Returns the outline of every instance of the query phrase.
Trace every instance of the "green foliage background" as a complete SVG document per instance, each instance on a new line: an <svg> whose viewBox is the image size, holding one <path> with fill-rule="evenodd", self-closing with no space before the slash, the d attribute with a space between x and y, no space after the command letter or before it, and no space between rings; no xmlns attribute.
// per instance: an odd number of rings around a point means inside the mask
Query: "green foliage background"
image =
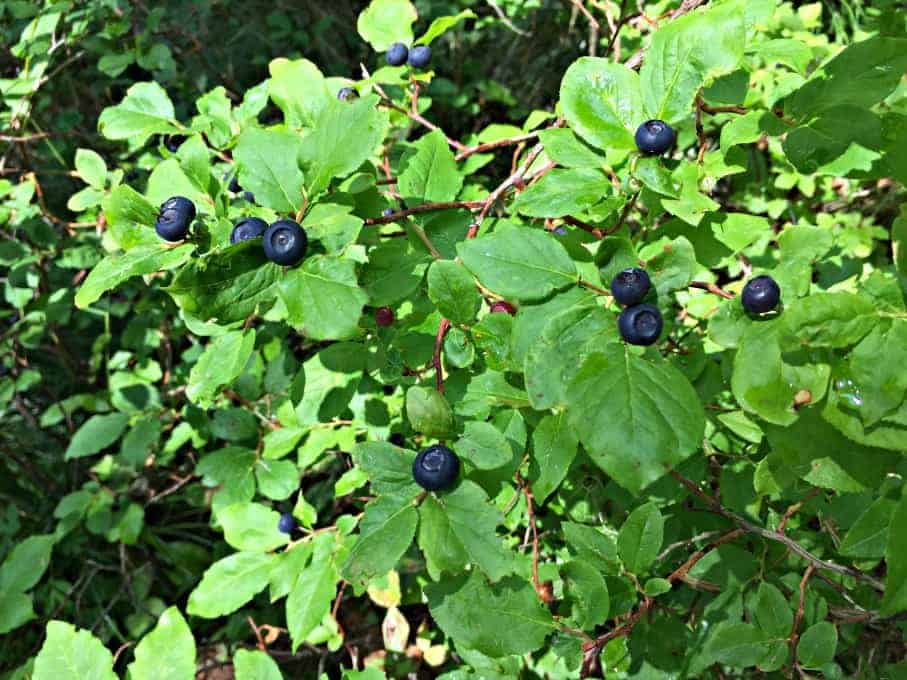
<svg viewBox="0 0 907 680"><path fill-rule="evenodd" d="M0 677L4 680L380 677L508 678L899 677L906 673L907 501L903 491L907 445L907 161L907 7L892 0L801 4L766 0L413 2L8 2L0 4L0 466ZM666 327L659 344L643 350L621 343L608 282L631 264L649 270ZM266 261L257 243L228 245L232 223L249 216L299 218L313 242L302 265L285 271ZM447 442L463 459L463 478L448 492L425 494L410 479L414 453L437 440ZM157 205L175 193L191 197L201 213L189 242L171 247L153 234ZM781 313L757 320L744 315L738 295L747 278L769 272L784 291ZM632 132L647 118L663 118L678 130L678 147L661 159L637 155ZM435 54L428 73L384 66L382 51L395 40L430 43ZM301 524L292 540L277 531L278 515L291 510ZM377 306L393 307L397 323L380 329L373 318ZM488 312L497 299L516 305L516 315ZM358 99L336 101L342 86L356 87ZM229 188L234 176L255 200Z"/></svg>

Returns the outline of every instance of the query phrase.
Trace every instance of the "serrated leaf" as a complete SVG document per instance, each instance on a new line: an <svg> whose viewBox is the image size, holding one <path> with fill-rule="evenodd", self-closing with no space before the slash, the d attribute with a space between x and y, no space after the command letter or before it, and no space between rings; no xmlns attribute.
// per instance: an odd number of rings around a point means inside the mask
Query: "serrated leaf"
<svg viewBox="0 0 907 680"><path fill-rule="evenodd" d="M293 643L292 648L294 652L307 637L321 622L328 613L335 595L338 576L331 552L334 541L333 534L322 534L316 541L315 553L311 562L300 574L286 601L286 614L287 626Z"/></svg>
<svg viewBox="0 0 907 680"><path fill-rule="evenodd" d="M195 643L191 630L177 607L170 607L162 613L154 629L142 638L135 650L135 659L128 667L129 677L133 680L188 680L195 677Z"/></svg>
<svg viewBox="0 0 907 680"><path fill-rule="evenodd" d="M125 97L118 105L104 109L98 120L98 130L106 139L117 140L132 139L142 144L151 134L169 134L178 131L173 105L165 90L155 82L134 83L128 90Z"/></svg>
<svg viewBox="0 0 907 680"><path fill-rule="evenodd" d="M75 151L74 163L76 171L83 180L91 187L95 189L103 189L106 183L107 171L107 165L103 158L96 152L89 149L80 148Z"/></svg>
<svg viewBox="0 0 907 680"><path fill-rule="evenodd" d="M771 635L778 637L789 636L793 620L793 613L787 600L778 588L770 583L764 581L760 584L756 594L755 611L755 618L760 628Z"/></svg>
<svg viewBox="0 0 907 680"><path fill-rule="evenodd" d="M294 128L312 125L318 115L336 96L329 89L325 78L317 66L307 59L290 60L283 58L276 58L269 63L270 78L267 82L268 94L277 106L283 111L286 124Z"/></svg>
<svg viewBox="0 0 907 680"><path fill-rule="evenodd" d="M173 248L157 245L135 247L124 254L108 255L93 268L77 292L75 298L76 305L82 310L97 300L107 291L115 288L123 282L135 276L150 274L159 271L165 271L176 268L186 262L195 248L194 244L184 244Z"/></svg>
<svg viewBox="0 0 907 680"><path fill-rule="evenodd" d="M454 426L453 415L449 405L444 397L435 389L413 385L406 393L406 409L407 417L413 429L426 435L432 437L442 438L452 433Z"/></svg>
<svg viewBox="0 0 907 680"><path fill-rule="evenodd" d="M439 130L434 130L417 140L401 159L401 170L398 175L397 188L407 205L415 205L421 203L453 201L462 187L463 179L457 168L456 161L443 133Z"/></svg>
<svg viewBox="0 0 907 680"><path fill-rule="evenodd" d="M223 528L225 541L237 550L249 552L269 552L289 542L288 535L278 531L279 513L264 505L253 503L236 503L220 509L216 514L216 518Z"/></svg>
<svg viewBox="0 0 907 680"><path fill-rule="evenodd" d="M436 260L429 269L427 278L428 286L428 296L444 317L457 324L467 324L473 321L481 305L482 300L472 276L462 265L450 260Z"/></svg>
<svg viewBox="0 0 907 680"><path fill-rule="evenodd" d="M873 559L879 559L885 556L887 540L892 517L898 504L887 498L883 497L874 501L856 520L845 535L838 549L839 554L846 556Z"/></svg>
<svg viewBox="0 0 907 680"><path fill-rule="evenodd" d="M593 460L620 484L635 494L700 448L705 423L701 402L687 379L678 369L667 363L655 363L637 356L620 345L614 345L589 356L583 363L567 389L568 418Z"/></svg>
<svg viewBox="0 0 907 680"><path fill-rule="evenodd" d="M113 670L113 656L99 640L86 630L78 630L70 624L53 620L48 623L46 638L34 662L33 680L118 680Z"/></svg>
<svg viewBox="0 0 907 680"><path fill-rule="evenodd" d="M581 560L572 560L564 565L562 570L565 582L566 591L573 603L573 615L582 629L593 629L607 619L610 607L610 600L607 585L601 573L591 565Z"/></svg>
<svg viewBox="0 0 907 680"><path fill-rule="evenodd" d="M537 503L544 503L547 498L562 482L578 452L578 442L576 436L568 425L566 413L545 415L533 431L532 440L532 456L530 460L530 478L532 482L532 492Z"/></svg>
<svg viewBox="0 0 907 680"><path fill-rule="evenodd" d="M822 621L807 628L802 634L797 645L797 661L806 668L817 669L834 660L838 637L837 629L833 623L826 621Z"/></svg>
<svg viewBox="0 0 907 680"><path fill-rule="evenodd" d="M303 139L299 154L306 168L306 186L310 195L314 196L322 192L334 177L345 177L360 167L376 150L386 136L389 121L387 110L376 107L377 95L369 94L353 101L339 101L335 98L320 111L311 129Z"/></svg>
<svg viewBox="0 0 907 680"><path fill-rule="evenodd" d="M473 649L495 659L513 654L524 654L540 648L554 628L552 617L539 601L533 588L527 581L516 577L509 577L490 587L479 572L474 572L468 577L451 578L442 582L424 586L432 616L443 631L459 645Z"/></svg>
<svg viewBox="0 0 907 680"><path fill-rule="evenodd" d="M462 458L467 460L479 469L492 469L502 466L512 458L512 451L509 444L503 434L495 427L491 423L475 421L467 422L464 428L464 433L453 446L454 451Z"/></svg>
<svg viewBox="0 0 907 680"><path fill-rule="evenodd" d="M358 539L351 550L342 570L344 578L352 582L365 585L374 578L385 574L392 569L411 543L415 532L418 515L410 497L392 495L382 495L376 500L370 502L360 523L360 531Z"/></svg>
<svg viewBox="0 0 907 680"><path fill-rule="evenodd" d="M553 291L562 289L576 282L577 278L575 265L563 246L552 236L534 228L515 228L500 229L490 234L458 244L457 251L464 264L486 287L507 299L532 301L544 298Z"/></svg>
<svg viewBox="0 0 907 680"><path fill-rule="evenodd" d="M355 263L350 260L318 255L306 259L302 265L286 274L278 287L288 311L287 320L311 339L318 340L332 339L337 340L349 339L357 334L362 308L368 301L368 296L358 285L355 269Z"/></svg>
<svg viewBox="0 0 907 680"><path fill-rule="evenodd" d="M618 537L617 544L620 557L627 570L635 574L639 574L645 571L654 561L662 545L664 532L664 519L656 505L650 502L635 509L628 517L621 527Z"/></svg>
<svg viewBox="0 0 907 680"><path fill-rule="evenodd" d="M392 43L401 42L408 45L412 43L413 39L412 25L418 17L417 11L409 0L372 0L368 6L359 16L357 23L358 34L377 51L385 51Z"/></svg>
<svg viewBox="0 0 907 680"><path fill-rule="evenodd" d="M268 585L271 570L277 563L277 555L255 552L238 552L216 562L206 570L199 585L190 593L186 612L191 615L211 619L230 614L244 605Z"/></svg>
<svg viewBox="0 0 907 680"><path fill-rule="evenodd" d="M611 193L611 184L600 170L585 168L574 168L572 169L555 169L546 174L541 180L533 184L519 194L511 206L512 211L531 217L558 217L583 212L601 201Z"/></svg>
<svg viewBox="0 0 907 680"><path fill-rule="evenodd" d="M442 16L433 20L426 31L415 43L419 45L428 45L438 37L442 35L459 23L464 20L472 18L476 18L476 14L471 10L464 10L455 15Z"/></svg>
<svg viewBox="0 0 907 680"><path fill-rule="evenodd" d="M256 334L254 328L247 331L230 331L214 338L206 347L191 371L186 389L186 395L193 402L204 408L212 406L221 389L231 384L242 374L254 349Z"/></svg>
<svg viewBox="0 0 907 680"><path fill-rule="evenodd" d="M630 150L636 148L633 136L636 126L643 122L642 113L643 103L639 77L635 72L624 66L603 58L583 57L573 63L566 72L560 85L560 102L570 127L588 142L601 149L623 149Z"/></svg>
<svg viewBox="0 0 907 680"><path fill-rule="evenodd" d="M234 157L238 167L239 179L244 189L253 192L257 203L282 213L295 213L302 203L304 176L296 161L302 145L299 135L287 130L248 128L240 136L234 151Z"/></svg>
<svg viewBox="0 0 907 680"><path fill-rule="evenodd" d="M354 461L368 476L373 489L378 493L414 497L419 493L419 488L412 478L412 466L416 456L410 451L395 446L386 442L370 441L357 444L351 454Z"/></svg>

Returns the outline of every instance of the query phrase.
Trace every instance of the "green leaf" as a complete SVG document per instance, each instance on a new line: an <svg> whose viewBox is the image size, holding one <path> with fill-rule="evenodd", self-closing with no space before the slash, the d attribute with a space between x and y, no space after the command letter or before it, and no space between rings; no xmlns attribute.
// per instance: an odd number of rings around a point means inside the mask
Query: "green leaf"
<svg viewBox="0 0 907 680"><path fill-rule="evenodd" d="M465 19L476 18L477 15L471 10L464 10L455 15L442 16L433 20L428 29L415 43L419 45L427 45Z"/></svg>
<svg viewBox="0 0 907 680"><path fill-rule="evenodd" d="M664 519L655 503L649 502L635 509L628 517L622 526L619 533L617 543L618 550L621 560L628 571L635 574L643 573L654 561L662 545L664 532Z"/></svg>
<svg viewBox="0 0 907 680"><path fill-rule="evenodd" d="M457 324L466 324L473 321L481 305L482 300L472 276L462 265L450 260L436 260L429 269L427 278L428 286L428 296L444 317Z"/></svg>
<svg viewBox="0 0 907 680"><path fill-rule="evenodd" d="M52 552L56 538L52 535L33 535L18 543L8 554L0 567L0 592L17 591L27 591L39 582L43 576L50 562Z"/></svg>
<svg viewBox="0 0 907 680"><path fill-rule="evenodd" d="M0 593L0 634L6 634L35 619L36 617L33 607L33 600L31 596L25 593L13 590L5 590Z"/></svg>
<svg viewBox="0 0 907 680"><path fill-rule="evenodd" d="M403 156L400 162L402 169L398 175L397 188L407 205L432 202L445 202L454 200L462 187L463 179L457 168L457 163L443 133L439 130L435 130L419 138Z"/></svg>
<svg viewBox="0 0 907 680"><path fill-rule="evenodd" d="M454 428L453 414L445 398L436 389L418 386L413 386L406 392L406 409L407 417L413 429L431 437L442 438L451 434Z"/></svg>
<svg viewBox="0 0 907 680"><path fill-rule="evenodd" d="M135 660L128 667L129 677L133 680L188 680L195 677L195 642L191 631L177 607L171 607L162 613L155 628L140 641L135 650Z"/></svg>
<svg viewBox="0 0 907 680"><path fill-rule="evenodd" d="M339 253L355 242L363 225L363 220L355 215L350 214L354 207L345 205L326 203L318 203L309 210L301 224L310 238L319 240L330 253Z"/></svg>
<svg viewBox="0 0 907 680"><path fill-rule="evenodd" d="M554 291L562 289L576 282L577 278L576 267L564 247L551 236L537 229L512 227L505 229L499 229L490 234L458 244L457 251L464 264L487 288L508 299L529 301L542 299Z"/></svg>
<svg viewBox="0 0 907 680"><path fill-rule="evenodd" d="M826 621L822 621L807 628L800 637L797 647L797 660L804 667L810 669L817 669L834 660L838 639L837 629L833 623Z"/></svg>
<svg viewBox="0 0 907 680"><path fill-rule="evenodd" d="M413 39L412 25L418 17L417 11L409 0L372 0L368 6L359 16L357 23L357 29L360 36L378 52L385 51L392 43L401 42L408 45L412 43Z"/></svg>
<svg viewBox="0 0 907 680"><path fill-rule="evenodd" d="M590 355L582 364L567 390L568 412L569 421L594 461L620 484L635 494L700 448L705 425L705 420L700 400L684 375L670 364L653 362L635 355L619 345L605 347L603 352Z"/></svg>
<svg viewBox="0 0 907 680"><path fill-rule="evenodd" d="M805 126L798 127L788 132L783 143L783 149L788 159L797 170L806 174L818 172L833 175L847 175L852 169L869 170L881 154L876 151L882 144L881 119L871 112L856 106L839 106L823 110L818 117Z"/></svg>
<svg viewBox="0 0 907 680"><path fill-rule="evenodd" d="M278 287L288 311L287 321L313 340L340 340L352 338L358 333L358 323L363 307L368 301L368 295L358 286L354 261L326 256L316 255L306 259L301 266L287 273Z"/></svg>
<svg viewBox="0 0 907 680"><path fill-rule="evenodd" d="M768 421L780 425L789 425L798 418L793 408L793 399L798 389L786 380L781 354L781 350L774 329L765 330L758 325L749 325L740 340L738 351L735 356L731 384L735 398L746 411L756 414Z"/></svg>
<svg viewBox="0 0 907 680"><path fill-rule="evenodd" d="M269 63L268 95L283 112L286 124L294 129L313 125L318 115L335 97L322 73L315 64L306 59L290 60L283 58L276 58Z"/></svg>
<svg viewBox="0 0 907 680"><path fill-rule="evenodd" d="M331 552L334 544L334 535L329 533L320 535L316 540L315 553L311 562L300 574L286 601L286 615L287 625L292 641L292 648L294 652L329 612L337 587L338 576Z"/></svg>
<svg viewBox="0 0 907 680"><path fill-rule="evenodd" d="M118 680L113 670L113 657L100 641L86 630L78 630L70 624L54 620L47 623L47 634L44 643L35 660L32 680Z"/></svg>
<svg viewBox="0 0 907 680"><path fill-rule="evenodd" d="M887 569L885 580L885 590L880 609L880 616L890 616L907 609L907 496L903 494L891 518L885 554Z"/></svg>
<svg viewBox="0 0 907 680"><path fill-rule="evenodd" d="M192 260L177 273L167 290L182 309L204 321L215 320L221 325L244 320L255 312L263 313L272 305L276 296L276 285L282 275L281 268L267 260L259 243L250 240L221 252L213 251L200 258Z"/></svg>
<svg viewBox="0 0 907 680"><path fill-rule="evenodd" d="M705 646L705 651L708 656L715 661L737 668L743 668L758 665L772 650L772 643L776 642L768 634L750 624L724 621L713 628Z"/></svg>
<svg viewBox="0 0 907 680"><path fill-rule="evenodd" d="M881 559L885 555L890 523L897 506L895 502L887 498L883 497L874 501L857 519L845 535L838 549L839 554L847 556L870 559Z"/></svg>
<svg viewBox="0 0 907 680"><path fill-rule="evenodd" d="M539 131L539 139L543 146L547 156L558 165L569 168L580 168L601 169L605 163L605 159L583 143L570 129L562 128L550 128Z"/></svg>
<svg viewBox="0 0 907 680"><path fill-rule="evenodd" d="M825 109L846 105L868 108L879 102L896 88L907 68L907 41L903 38L882 37L878 36L852 44L813 72L807 82L787 98L784 103L785 115L796 119L804 119Z"/></svg>
<svg viewBox="0 0 907 680"><path fill-rule="evenodd" d="M256 336L255 329L247 331L231 331L216 337L208 344L191 371L186 391L187 397L194 403L203 408L210 408L223 387L231 385L243 372L254 349Z"/></svg>
<svg viewBox="0 0 907 680"><path fill-rule="evenodd" d="M264 457L255 463L255 473L259 491L264 497L274 500L287 500L299 487L299 470L295 462L287 460L270 460Z"/></svg>
<svg viewBox="0 0 907 680"><path fill-rule="evenodd" d="M124 254L108 255L94 267L76 293L75 302L80 309L84 309L97 300L107 291L115 288L123 282L133 277L176 268L186 262L195 248L194 244L183 244L174 248L160 245L139 246Z"/></svg>
<svg viewBox="0 0 907 680"><path fill-rule="evenodd" d="M768 634L777 637L789 637L793 621L793 613L787 600L778 588L770 583L763 581L759 585L756 597L754 614L759 627Z"/></svg>
<svg viewBox="0 0 907 680"><path fill-rule="evenodd" d="M503 522L503 516L497 508L490 504L486 493L473 481L463 480L451 491L438 495L430 501L427 497L422 503L437 503L443 511L445 522L437 522L420 533L420 540L430 532L435 535L427 551L438 570L461 571L455 563L444 559L444 552L438 550L438 542L449 543L442 549L457 555L463 554L481 569L491 581L496 581L512 571L512 555L503 547L501 537L496 534L496 527ZM439 528L443 533L434 534Z"/></svg>
<svg viewBox="0 0 907 680"><path fill-rule="evenodd" d="M567 387L584 359L593 352L601 351L602 347L619 341L615 320L612 314L597 306L574 307L552 317L538 339L528 351L524 362L525 382L531 403L535 409L541 410L565 405L567 401Z"/></svg>
<svg viewBox="0 0 907 680"><path fill-rule="evenodd" d="M840 348L855 344L865 336L878 321L874 304L870 298L852 293L842 292L816 294L795 300L785 305L784 313L780 316L780 341L787 352L802 347L814 348L819 347Z"/></svg>
<svg viewBox="0 0 907 680"><path fill-rule="evenodd" d="M634 134L636 126L643 122L643 103L639 76L627 67L604 58L582 57L572 64L565 73L560 88L560 103L569 126L586 141L601 149L635 149Z"/></svg>
<svg viewBox="0 0 907 680"><path fill-rule="evenodd" d="M303 138L299 155L307 169L306 182L310 195L316 195L326 189L331 179L337 177L344 177L356 170L371 157L385 138L388 128L388 114L386 109L381 109L376 106L378 99L376 95L369 94L351 102L334 99L320 111L311 130Z"/></svg>
<svg viewBox="0 0 907 680"><path fill-rule="evenodd" d="M415 457L413 453L386 442L370 441L357 444L351 454L354 461L368 476L373 489L380 494L390 494L414 498L421 491L412 478L412 467Z"/></svg>
<svg viewBox="0 0 907 680"><path fill-rule="evenodd" d="M543 646L547 635L553 631L554 625L551 615L539 601L533 588L527 581L516 577L509 577L494 585L488 585L479 572L473 572L468 578L456 577L437 583L424 586L431 614L442 630L460 646L472 649L494 658L531 652Z"/></svg>
<svg viewBox="0 0 907 680"><path fill-rule="evenodd" d="M874 426L887 414L903 403L907 394L907 371L891 370L891 366L907 366L907 319L893 319L891 324L874 328L853 350L850 356L849 370L850 378L859 389L862 400L859 411L860 417L867 426ZM879 357L885 357L885 361L879 361Z"/></svg>
<svg viewBox="0 0 907 680"><path fill-rule="evenodd" d="M216 562L206 570L200 583L190 594L187 607L187 614L204 618L213 619L232 613L244 605L268 585L271 570L277 563L277 555L255 552L238 552Z"/></svg>
<svg viewBox="0 0 907 680"><path fill-rule="evenodd" d="M235 675L235 680L284 680L276 662L265 652L254 650L238 649L233 658L233 667Z"/></svg>
<svg viewBox="0 0 907 680"><path fill-rule="evenodd" d="M463 543L459 540L454 540L449 517L446 508L441 504L436 496L428 494L419 505L419 525L417 542L424 555L426 568L431 578L440 581L443 573L461 574L470 560Z"/></svg>
<svg viewBox="0 0 907 680"><path fill-rule="evenodd" d="M587 168L555 169L546 174L541 180L531 185L517 196L511 207L513 211L531 217L556 217L583 212L608 196L611 191L611 184L601 171Z"/></svg>
<svg viewBox="0 0 907 680"><path fill-rule="evenodd" d="M107 171L107 165L103 158L97 153L89 149L80 148L75 151L74 163L76 171L83 180L91 187L95 189L103 189L106 183Z"/></svg>
<svg viewBox="0 0 907 680"><path fill-rule="evenodd" d="M101 451L117 441L125 430L129 420L129 415L121 413L112 413L103 415L95 415L85 421L72 437L65 453L66 460L93 455Z"/></svg>
<svg viewBox="0 0 907 680"><path fill-rule="evenodd" d="M112 190L101 203L111 236L120 248L128 250L138 245L144 245L160 247L160 238L155 234L154 226L158 211L146 198L127 185L121 184Z"/></svg>
<svg viewBox="0 0 907 680"><path fill-rule="evenodd" d="M744 1L733 0L722 4L687 14L663 26L656 31L646 52L640 75L640 87L644 101L645 118L637 108L637 126L647 118L660 119L672 124L690 115L693 101L700 88L718 76L732 72L741 61L746 40L744 21Z"/></svg>
<svg viewBox="0 0 907 680"><path fill-rule="evenodd" d="M234 157L238 167L239 179L244 189L253 192L257 203L278 212L295 213L302 204L304 176L296 161L302 145L299 135L288 130L247 128L240 136L234 151Z"/></svg>
<svg viewBox="0 0 907 680"><path fill-rule="evenodd" d="M539 422L532 434L532 453L529 476L532 481L531 489L537 503L544 503L548 496L559 486L566 476L571 464L578 453L578 442L576 436L568 425L566 413L546 414Z"/></svg>
<svg viewBox="0 0 907 680"><path fill-rule="evenodd" d="M498 468L512 459L512 451L507 440L501 432L489 422L471 421L465 425L463 434L453 447L458 456L467 460L477 468L487 470Z"/></svg>
<svg viewBox="0 0 907 680"><path fill-rule="evenodd" d="M350 552L342 571L344 578L351 582L366 586L372 579L384 575L393 568L411 543L415 532L418 515L411 498L405 496L383 495L368 504L360 524L360 535Z"/></svg>
<svg viewBox="0 0 907 680"><path fill-rule="evenodd" d="M290 537L278 530L279 513L266 506L255 503L238 503L222 508L215 515L223 529L226 542L238 550L249 552L269 552L287 543Z"/></svg>
<svg viewBox="0 0 907 680"><path fill-rule="evenodd" d="M573 603L573 615L582 629L593 629L607 619L610 607L610 598L606 582L601 573L591 565L581 560L572 560L564 565L562 571L565 581L566 591Z"/></svg>
<svg viewBox="0 0 907 680"><path fill-rule="evenodd" d="M178 131L179 127L175 119L174 107L165 90L155 82L136 83L129 88L125 97L118 105L104 109L98 120L98 130L105 138L113 140L121 140L130 139L142 145L151 134L168 134Z"/></svg>

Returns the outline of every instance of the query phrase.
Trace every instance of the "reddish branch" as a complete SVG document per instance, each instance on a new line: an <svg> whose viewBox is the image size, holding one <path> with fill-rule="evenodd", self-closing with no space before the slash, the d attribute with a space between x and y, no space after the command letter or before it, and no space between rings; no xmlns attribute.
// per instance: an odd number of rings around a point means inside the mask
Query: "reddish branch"
<svg viewBox="0 0 907 680"><path fill-rule="evenodd" d="M669 474L682 484L692 493L706 504L711 511L726 518L747 532L783 545L789 550L811 564L817 569L828 571L851 577L861 581L869 585L879 592L884 592L884 584L873 576L856 569L818 558L798 543L782 533L770 530L752 523L721 505L719 501L704 491L695 483L673 470Z"/></svg>
<svg viewBox="0 0 907 680"><path fill-rule="evenodd" d="M475 209L483 207L485 203L484 201L451 201L449 202L429 203L423 204L395 212L387 216L366 219L364 223L367 225L379 225L392 223L411 215L429 212L451 209Z"/></svg>
<svg viewBox="0 0 907 680"><path fill-rule="evenodd" d="M609 641L629 634L645 614L652 606L655 600L645 595L643 601L637 609L631 613L624 623L594 640L583 645L584 655L586 660L597 657L603 648ZM721 545L735 539L746 532L739 527L724 534L703 548L694 553L679 567L666 577L671 584L684 580L691 569L707 554ZM588 665L584 661L584 667Z"/></svg>
<svg viewBox="0 0 907 680"><path fill-rule="evenodd" d="M810 564L805 571L799 585L799 597L797 609L794 618L789 642L792 661L792 666L799 671L799 665L797 661L797 645L799 638L799 628L804 616L806 589L809 580L816 568L813 564Z"/></svg>
<svg viewBox="0 0 907 680"><path fill-rule="evenodd" d="M456 160L461 161L476 153L480 153L489 151L503 147L515 145L538 138L539 132L531 132L526 134L484 143L465 148L456 155Z"/></svg>
<svg viewBox="0 0 907 680"><path fill-rule="evenodd" d="M704 290L726 299L733 299L734 295L724 290L715 284L711 283L696 281L689 283L689 287Z"/></svg>
<svg viewBox="0 0 907 680"><path fill-rule="evenodd" d="M438 392L444 394L443 369L441 358L442 349L444 338L451 325L449 319L442 318L437 332L432 360L432 364L436 373L436 387Z"/></svg>
<svg viewBox="0 0 907 680"><path fill-rule="evenodd" d="M527 512L532 542L532 583L539 598L543 603L547 604L553 601L552 587L550 583L541 583L539 575L539 543L535 512L534 511L534 499L529 482L525 480L517 472L517 479L521 487L527 503Z"/></svg>

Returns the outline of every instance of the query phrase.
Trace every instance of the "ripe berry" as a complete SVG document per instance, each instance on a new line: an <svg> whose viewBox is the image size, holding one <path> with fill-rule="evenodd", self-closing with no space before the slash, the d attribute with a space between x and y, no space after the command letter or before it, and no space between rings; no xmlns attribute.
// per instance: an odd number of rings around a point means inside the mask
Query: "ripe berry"
<svg viewBox="0 0 907 680"><path fill-rule="evenodd" d="M391 434L388 440L393 445L401 448L405 448L405 439L402 433L396 432Z"/></svg>
<svg viewBox="0 0 907 680"><path fill-rule="evenodd" d="M337 94L338 100L345 101L352 99L358 96L356 90L350 87L344 87L339 90Z"/></svg>
<svg viewBox="0 0 907 680"><path fill-rule="evenodd" d="M666 123L660 120L649 120L639 126L635 134L635 141L639 150L645 154L660 155L672 147L676 139L676 134L672 127Z"/></svg>
<svg viewBox="0 0 907 680"><path fill-rule="evenodd" d="M406 63L409 53L407 46L402 43L398 42L391 45L386 54L387 63L392 66L400 66Z"/></svg>
<svg viewBox="0 0 907 680"><path fill-rule="evenodd" d="M658 339L663 329L663 320L660 311L651 304L639 304L628 308L621 313L618 321L619 331L626 342L636 345L653 345Z"/></svg>
<svg viewBox="0 0 907 680"><path fill-rule="evenodd" d="M509 303L505 301L495 301L490 307L490 313L506 313L511 315L515 315L517 310L514 306Z"/></svg>
<svg viewBox="0 0 907 680"><path fill-rule="evenodd" d="M243 191L243 190L238 180L238 176L233 176L228 186L228 190L233 193L239 193Z"/></svg>
<svg viewBox="0 0 907 680"><path fill-rule="evenodd" d="M382 216L384 217L388 217L394 214L394 209L390 207L386 207L382 212Z"/></svg>
<svg viewBox="0 0 907 680"><path fill-rule="evenodd" d="M306 234L299 224L294 221L286 219L273 223L265 232L263 238L264 251L269 260L277 264L285 266L293 266L303 259L307 249L308 239Z"/></svg>
<svg viewBox="0 0 907 680"><path fill-rule="evenodd" d="M163 239L170 242L176 242L184 239L188 233L190 226L196 215L196 209L193 203L187 198L181 196L177 196L169 199L161 205L155 225L156 232Z"/></svg>
<svg viewBox="0 0 907 680"><path fill-rule="evenodd" d="M231 233L230 240L231 244L235 244L244 241L260 237L264 234L268 227L267 223L262 219L255 217L251 217L240 220L234 227Z"/></svg>
<svg viewBox="0 0 907 680"><path fill-rule="evenodd" d="M242 198L246 201L250 203L255 203L255 197L253 193L249 191L244 191L242 195Z"/></svg>
<svg viewBox="0 0 907 680"><path fill-rule="evenodd" d="M751 314L762 314L775 310L780 302L781 294L780 288L773 278L765 274L754 278L747 282L742 291L741 300L744 309Z"/></svg>
<svg viewBox="0 0 907 680"><path fill-rule="evenodd" d="M376 324L380 327L388 327L394 324L395 320L395 312L389 307L380 307L375 310L375 318Z"/></svg>
<svg viewBox="0 0 907 680"><path fill-rule="evenodd" d="M631 306L640 303L648 292L651 285L650 279L646 271L638 268L628 268L618 273L611 282L611 292L619 304L626 306Z"/></svg>
<svg viewBox="0 0 907 680"><path fill-rule="evenodd" d="M426 68L430 62L432 54L430 47L421 45L413 47L413 48L409 53L408 63L412 68L422 69Z"/></svg>
<svg viewBox="0 0 907 680"><path fill-rule="evenodd" d="M412 470L414 479L418 485L429 491L436 491L448 488L454 483L458 476L460 467L459 458L452 450L442 445L434 445L420 452L414 461Z"/></svg>
<svg viewBox="0 0 907 680"><path fill-rule="evenodd" d="M278 531L290 535L297 526L297 523L294 517L291 513L282 513L278 522Z"/></svg>
<svg viewBox="0 0 907 680"><path fill-rule="evenodd" d="M552 230L553 234L560 237L566 236L568 234L568 230L562 225Z"/></svg>

